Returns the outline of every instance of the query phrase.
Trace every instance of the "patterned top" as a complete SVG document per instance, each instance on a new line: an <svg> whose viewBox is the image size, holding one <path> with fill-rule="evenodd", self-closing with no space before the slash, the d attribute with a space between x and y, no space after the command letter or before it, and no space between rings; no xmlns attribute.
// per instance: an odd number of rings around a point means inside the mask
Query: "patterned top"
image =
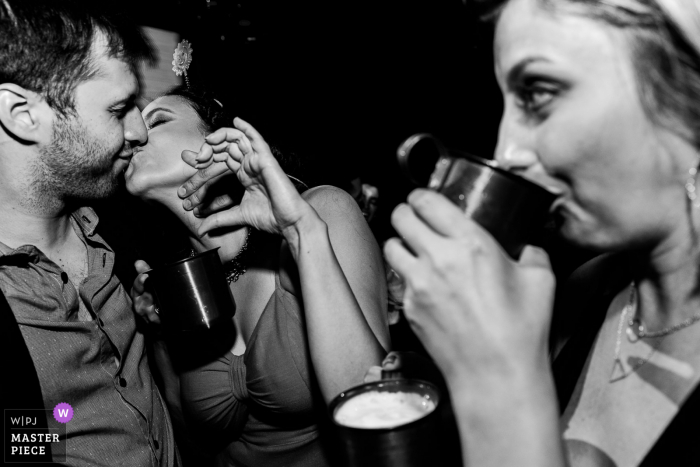
<svg viewBox="0 0 700 467"><path fill-rule="evenodd" d="M74 213L71 220L74 229L86 246L88 262L88 275L76 291L65 272L33 245L24 245L12 250L0 242L0 286L12 309L37 370L45 407L50 409L60 402L70 403L75 414L67 426L67 464L74 466L171 466L179 464L169 416L148 367L143 335L137 332L130 298L114 273L114 252L95 231L99 219L90 208L82 208ZM78 321L79 300L82 300L94 319L89 321Z"/></svg>

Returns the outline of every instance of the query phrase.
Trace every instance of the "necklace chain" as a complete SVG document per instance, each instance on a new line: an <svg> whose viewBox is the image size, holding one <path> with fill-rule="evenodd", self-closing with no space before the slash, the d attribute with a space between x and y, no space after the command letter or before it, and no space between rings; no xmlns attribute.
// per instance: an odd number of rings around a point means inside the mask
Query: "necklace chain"
<svg viewBox="0 0 700 467"><path fill-rule="evenodd" d="M234 258L224 264L226 279L229 284L238 280L240 276L244 274L247 270L247 259L248 253L252 252L252 248L250 248L250 239L253 229L249 226L247 235L241 248Z"/></svg>
<svg viewBox="0 0 700 467"><path fill-rule="evenodd" d="M623 310L618 325L615 349L615 358L611 378L611 382L624 378L637 370L652 358L660 342L653 346L648 356L631 365L630 370L626 372L620 358L621 342L622 332L624 328L629 342L635 343L641 339L648 338L655 338L664 337L690 326L699 321L700 321L700 313L694 315L678 324L667 327L657 331L648 331L644 325L640 317L637 316L637 311L638 295L636 283L632 282L630 286L630 293L628 301ZM631 315L628 321L627 315Z"/></svg>
<svg viewBox="0 0 700 467"><path fill-rule="evenodd" d="M696 314L677 324L655 331L648 331L642 321L640 317L636 316L636 304L635 306L635 312L629 320L627 324L627 335L630 342L635 342L640 339L647 338L656 338L666 336L692 325L700 320L700 313ZM635 281L631 284L632 289L630 293L634 293L635 298L637 293Z"/></svg>
<svg viewBox="0 0 700 467"><path fill-rule="evenodd" d="M662 337L673 333L690 326L700 320L700 314L696 314L680 323L657 331L647 331L640 318L636 317L631 318L628 323L628 338L630 333L634 334L638 339ZM636 330L632 329L636 326Z"/></svg>
<svg viewBox="0 0 700 467"><path fill-rule="evenodd" d="M249 226L247 235L241 248L235 256L235 257L224 264L224 272L228 283L236 282L247 270L247 264L248 256L254 252L250 240L253 229ZM194 256L198 253L192 248L190 256Z"/></svg>

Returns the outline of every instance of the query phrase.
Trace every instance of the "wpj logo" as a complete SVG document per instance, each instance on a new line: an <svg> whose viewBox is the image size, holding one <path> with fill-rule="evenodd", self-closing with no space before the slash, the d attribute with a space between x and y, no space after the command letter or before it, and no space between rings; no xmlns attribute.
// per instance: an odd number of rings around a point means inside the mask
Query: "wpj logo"
<svg viewBox="0 0 700 467"><path fill-rule="evenodd" d="M66 423L72 419L73 415L73 411L72 407L68 404L63 402L56 405L53 411L53 415L56 420L60 423Z"/></svg>
<svg viewBox="0 0 700 467"><path fill-rule="evenodd" d="M58 403L53 410L21 409L5 409L4 414L4 462L9 463L45 463L66 461L66 425L73 417L73 409L68 403Z"/></svg>

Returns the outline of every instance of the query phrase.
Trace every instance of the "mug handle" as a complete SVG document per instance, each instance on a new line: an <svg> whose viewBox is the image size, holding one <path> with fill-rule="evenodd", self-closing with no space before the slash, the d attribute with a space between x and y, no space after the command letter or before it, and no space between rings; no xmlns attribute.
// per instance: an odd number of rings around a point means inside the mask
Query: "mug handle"
<svg viewBox="0 0 700 467"><path fill-rule="evenodd" d="M397 150L397 160L402 171L407 178L417 184L421 184L413 178L409 169L409 158L416 144L424 140L429 140L435 145L436 149L440 156L434 170L429 179L428 188L435 190L439 190L446 178L452 164L453 158L447 154L448 152L440 140L429 133L416 133L405 140L399 146Z"/></svg>

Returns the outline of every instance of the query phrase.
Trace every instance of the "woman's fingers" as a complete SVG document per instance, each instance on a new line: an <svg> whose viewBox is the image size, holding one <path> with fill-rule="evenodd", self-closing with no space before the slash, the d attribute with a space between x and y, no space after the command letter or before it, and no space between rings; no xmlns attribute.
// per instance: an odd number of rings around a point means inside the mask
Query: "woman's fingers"
<svg viewBox="0 0 700 467"><path fill-rule="evenodd" d="M191 205L189 210L200 204L203 200L209 185L222 176L230 171L226 164L217 163L199 170L178 189L178 196L183 199L188 198L196 194L197 196L191 200Z"/></svg>
<svg viewBox="0 0 700 467"><path fill-rule="evenodd" d="M204 219L198 230L198 234L200 237L211 231L224 227L230 227L244 224L239 204L225 211L213 214Z"/></svg>
<svg viewBox="0 0 700 467"><path fill-rule="evenodd" d="M543 268L548 270L552 269L549 257L543 249L531 245L527 245L521 255L519 262L520 265L528 267L532 267Z"/></svg>
<svg viewBox="0 0 700 467"><path fill-rule="evenodd" d="M242 119L238 117L236 117L233 122L235 127L243 132L253 144L265 143L264 139L260 133L250 124Z"/></svg>
<svg viewBox="0 0 700 467"><path fill-rule="evenodd" d="M137 313L149 323L160 323L159 311L150 294L146 294L136 298L138 299L134 300L134 307Z"/></svg>
<svg viewBox="0 0 700 467"><path fill-rule="evenodd" d="M252 151L252 146L247 136L241 131L235 128L222 128L208 135L205 140L208 144L214 147L223 143L235 143L244 155Z"/></svg>
<svg viewBox="0 0 700 467"><path fill-rule="evenodd" d="M145 291L145 282L149 276L145 273L150 270L149 266L145 261L141 260L137 260L134 265L136 270L138 274L134 281L131 294L132 295L132 299L136 296L143 294Z"/></svg>
<svg viewBox="0 0 700 467"><path fill-rule="evenodd" d="M184 162L193 167L195 167L198 163L196 159L198 155L198 152L193 151L189 150L183 150L181 153L181 157Z"/></svg>
<svg viewBox="0 0 700 467"><path fill-rule="evenodd" d="M382 379L382 367L378 366L371 366L367 372L364 377L364 383L376 382Z"/></svg>
<svg viewBox="0 0 700 467"><path fill-rule="evenodd" d="M444 236L451 237L461 237L473 234L478 230L475 223L466 216L457 206L444 196L434 191L425 189L416 189L408 195L407 202L416 214L420 218L432 229L436 232Z"/></svg>
<svg viewBox="0 0 700 467"><path fill-rule="evenodd" d="M391 238L384 244L384 253L387 261L400 277L407 277L408 273L418 266L418 259L410 252L406 248L404 243L399 238Z"/></svg>
<svg viewBox="0 0 700 467"><path fill-rule="evenodd" d="M400 370L403 365L403 361L401 352L391 351L387 355L382 362L382 369L389 371L393 371Z"/></svg>
<svg viewBox="0 0 700 467"><path fill-rule="evenodd" d="M142 260L137 260L134 265L136 269L139 274L142 273L149 271L151 269L147 262Z"/></svg>
<svg viewBox="0 0 700 467"><path fill-rule="evenodd" d="M226 128L221 128L211 133L205 137L205 141L209 144L213 146L225 142L233 142L245 137L245 134L241 131L235 128L225 127Z"/></svg>
<svg viewBox="0 0 700 467"><path fill-rule="evenodd" d="M152 268L143 260L137 260L134 265L138 275L134 281L131 293L132 300L135 312L149 323L160 323L160 319L157 312L157 308L154 302L153 297L150 292L146 291L145 283L148 278L147 272Z"/></svg>
<svg viewBox="0 0 700 467"><path fill-rule="evenodd" d="M198 206L194 208L193 213L196 217L206 217L212 214L229 208L235 205L233 198L229 194L225 194L216 197L210 201L203 205Z"/></svg>
<svg viewBox="0 0 700 467"><path fill-rule="evenodd" d="M440 236L418 217L411 206L402 203L397 206L392 213L391 218L391 223L407 246L418 255L425 253L427 248L441 240Z"/></svg>
<svg viewBox="0 0 700 467"><path fill-rule="evenodd" d="M239 163L243 161L244 155L237 143L224 142L212 146L214 153L214 159L218 161L219 159L224 160L229 156Z"/></svg>
<svg viewBox="0 0 700 467"><path fill-rule="evenodd" d="M200 151L196 154L194 162L195 162L194 167L198 168L206 166L210 164L212 160L213 152L212 147L208 144L204 143L200 149Z"/></svg>

